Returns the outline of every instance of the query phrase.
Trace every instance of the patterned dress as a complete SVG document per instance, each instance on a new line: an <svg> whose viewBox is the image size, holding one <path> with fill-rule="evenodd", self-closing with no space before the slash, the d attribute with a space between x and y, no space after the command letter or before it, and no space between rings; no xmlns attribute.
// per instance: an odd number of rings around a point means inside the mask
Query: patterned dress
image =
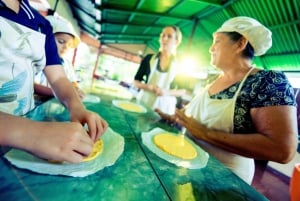
<svg viewBox="0 0 300 201"><path fill-rule="evenodd" d="M284 73L277 71L268 71L262 70L254 74L249 76L245 82L237 99L235 107L234 118L234 133L253 133L255 130L254 126L251 120L250 111L252 108L256 108L270 106L288 105L292 106L296 106L296 103L294 95L294 91L292 87L288 81ZM227 99L232 98L240 83L239 81L228 88L218 93L211 96L210 98L217 99Z"/></svg>

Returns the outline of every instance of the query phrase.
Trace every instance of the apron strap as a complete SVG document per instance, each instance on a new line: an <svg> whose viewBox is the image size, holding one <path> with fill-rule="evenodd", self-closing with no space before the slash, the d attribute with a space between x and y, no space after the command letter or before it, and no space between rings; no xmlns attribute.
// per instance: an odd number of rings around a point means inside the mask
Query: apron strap
<svg viewBox="0 0 300 201"><path fill-rule="evenodd" d="M239 94L242 87L247 78L254 68L252 66L250 69L244 77L239 86L236 92L235 93L234 97L232 98L236 99Z"/></svg>

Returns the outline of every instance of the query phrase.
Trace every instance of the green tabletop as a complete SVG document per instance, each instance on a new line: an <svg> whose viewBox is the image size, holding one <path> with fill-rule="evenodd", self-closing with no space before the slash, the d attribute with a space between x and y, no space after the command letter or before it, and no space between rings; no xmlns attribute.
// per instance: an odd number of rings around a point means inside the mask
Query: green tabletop
<svg viewBox="0 0 300 201"><path fill-rule="evenodd" d="M244 182L218 161L212 157L210 157L206 167L194 170L178 167L160 158L147 149L141 141L141 133L157 127L176 132L176 128L163 123L159 121L159 117L151 111L141 114L133 113L124 111L112 105L112 97L105 96L101 96L101 102L97 103L85 103L86 107L91 110L98 113L108 121L110 128L124 137L125 141L124 151L114 164L86 177L79 177L57 176L41 174L18 168L12 165L3 157L1 157L0 164L0 200L7 201L35 200L67 201L71 200L94 201L132 201L195 200L219 200L226 201L253 200L258 201L267 199L253 188ZM27 115L27 117L39 121L43 120L50 121L68 121L69 117L67 111L56 99L52 99L41 105ZM9 149L7 147L1 147L1 156Z"/></svg>

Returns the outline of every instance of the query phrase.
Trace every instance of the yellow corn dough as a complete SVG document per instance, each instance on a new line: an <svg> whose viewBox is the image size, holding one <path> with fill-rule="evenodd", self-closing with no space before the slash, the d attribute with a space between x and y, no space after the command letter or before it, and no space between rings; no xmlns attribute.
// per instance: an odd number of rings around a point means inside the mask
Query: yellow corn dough
<svg viewBox="0 0 300 201"><path fill-rule="evenodd" d="M167 153L173 156L175 156L182 159L186 159L188 160L193 159L197 156L197 152L194 146L189 142L182 136L180 135L176 135L168 133L162 133L154 136L154 144L162 150Z"/></svg>
<svg viewBox="0 0 300 201"><path fill-rule="evenodd" d="M143 112L143 108L140 106L134 103L126 102L120 102L119 104L118 102L118 106L123 109L127 111L135 112L139 113Z"/></svg>
<svg viewBox="0 0 300 201"><path fill-rule="evenodd" d="M103 142L100 138L98 141L97 140L93 147L93 149L90 155L83 159L84 162L89 161L94 159L102 153L103 149Z"/></svg>

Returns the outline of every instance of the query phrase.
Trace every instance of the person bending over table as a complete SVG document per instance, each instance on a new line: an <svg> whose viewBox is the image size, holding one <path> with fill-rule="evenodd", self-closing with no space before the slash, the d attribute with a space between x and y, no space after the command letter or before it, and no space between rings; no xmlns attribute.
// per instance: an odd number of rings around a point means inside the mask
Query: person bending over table
<svg viewBox="0 0 300 201"><path fill-rule="evenodd" d="M182 36L181 32L179 28L175 26L166 26L162 31L159 38L160 45L160 49L158 55L150 54L146 55L142 61L138 70L134 78L134 85L140 90L137 96L137 100L142 103L153 109L158 108L166 113L170 114L174 114L176 106L177 99L175 98L183 95L187 92L183 89L170 89L172 82L178 73L179 69L178 62L176 58L176 50L181 42Z"/></svg>
<svg viewBox="0 0 300 201"><path fill-rule="evenodd" d="M92 150L94 142L104 133L107 127L107 122L98 115L85 109L78 96L74 88L65 75L58 55L54 37L50 23L36 11L30 7L28 0L0 0L0 26L1 32L0 45L1 49L0 54L1 80L0 95L0 145L22 149L45 159L60 161L66 161L74 163L81 162L84 157L90 154ZM55 94L64 106L69 110L71 122L39 122L22 117L28 112L33 109L34 105L33 92L34 74L43 70ZM88 132L83 128L84 123L88 125Z"/></svg>
<svg viewBox="0 0 300 201"><path fill-rule="evenodd" d="M77 77L76 77L73 65L66 59L64 59L69 51L79 46L80 39L77 35L71 23L65 19L59 16L54 16L50 15L45 17L50 23L53 29L53 32L55 36L55 40L60 58L64 68L65 73L67 77L73 85L77 91L80 98L83 99L84 97L84 92L79 88ZM34 92L39 96L53 97L54 95L49 83L42 70L35 77Z"/></svg>
<svg viewBox="0 0 300 201"><path fill-rule="evenodd" d="M297 128L296 105L292 87L283 73L279 71L265 70L259 69L252 66L252 61L255 56L263 55L272 45L271 31L255 19L241 16L230 19L223 24L213 35L213 43L210 49L211 63L223 72L209 85L201 92L182 110L177 110L174 116L167 115L158 110L158 114L163 118L177 123L187 129L187 134L193 139L204 149L222 162L250 185L254 175L254 159L274 161L280 163L287 163L292 159L296 151L297 143Z"/></svg>

